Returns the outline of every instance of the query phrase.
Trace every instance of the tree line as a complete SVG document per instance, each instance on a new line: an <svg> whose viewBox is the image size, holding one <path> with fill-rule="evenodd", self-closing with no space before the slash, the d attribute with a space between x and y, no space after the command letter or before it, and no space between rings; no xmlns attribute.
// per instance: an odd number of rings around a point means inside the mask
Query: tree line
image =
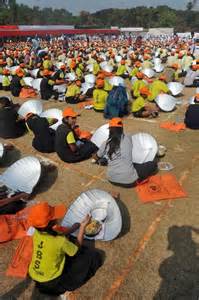
<svg viewBox="0 0 199 300"><path fill-rule="evenodd" d="M86 11L81 11L79 15L75 16L65 9L39 8L37 5L32 8L26 5L21 4L17 4L15 0L3 1L0 0L0 25L7 25L11 24L20 25L72 25L99 28L103 28L112 26L127 27L142 27L146 28L159 27L174 27L176 31L198 31L199 10L194 12L192 2L189 2L186 10L176 10L167 6L149 7L142 6L129 9L106 9L98 11L94 13L90 13Z"/></svg>

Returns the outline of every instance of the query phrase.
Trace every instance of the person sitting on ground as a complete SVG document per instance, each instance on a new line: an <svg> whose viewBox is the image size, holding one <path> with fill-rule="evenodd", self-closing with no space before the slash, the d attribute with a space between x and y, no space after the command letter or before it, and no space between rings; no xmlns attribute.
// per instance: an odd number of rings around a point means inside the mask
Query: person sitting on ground
<svg viewBox="0 0 199 300"><path fill-rule="evenodd" d="M2 73L3 74L2 83L2 88L4 91L8 91L10 90L10 86L11 82L9 77L10 73L8 69L4 69Z"/></svg>
<svg viewBox="0 0 199 300"><path fill-rule="evenodd" d="M76 121L78 114L74 112L72 108L66 108L63 112L63 117L62 124L58 127L56 131L55 144L55 150L60 158L62 160L69 163L73 163L82 161L89 158L94 153L99 149L90 141L85 139L79 139L76 134L75 130L77 126Z"/></svg>
<svg viewBox="0 0 199 300"><path fill-rule="evenodd" d="M25 120L19 120L18 117L17 111L19 107L18 105L14 105L13 103L8 97L4 96L5 97L0 97L0 137L5 139L10 138L17 138L23 135L26 131L26 127L24 121Z"/></svg>
<svg viewBox="0 0 199 300"><path fill-rule="evenodd" d="M197 65L192 65L190 69L188 70L184 80L184 85L187 87L199 87L199 64L195 64Z"/></svg>
<svg viewBox="0 0 199 300"><path fill-rule="evenodd" d="M15 193L10 189L3 184L0 184L0 215L15 214L19 211L26 207L26 201L29 199L30 195L26 193L23 192Z"/></svg>
<svg viewBox="0 0 199 300"><path fill-rule="evenodd" d="M117 69L116 76L119 76L123 78L127 78L128 76L127 69L125 65L126 61L123 59L122 59Z"/></svg>
<svg viewBox="0 0 199 300"><path fill-rule="evenodd" d="M111 119L115 117L123 117L128 114L128 97L125 86L120 85L118 86L113 86L113 87L108 96L106 101L106 105L104 111L104 117L108 119Z"/></svg>
<svg viewBox="0 0 199 300"><path fill-rule="evenodd" d="M55 151L54 149L55 137L55 131L48 127L51 125L56 121L52 119L47 120L49 119L44 118L32 113L30 113L26 115L25 119L27 128L32 132L33 132L34 136L32 143L32 146L38 151L44 153L51 153Z"/></svg>
<svg viewBox="0 0 199 300"><path fill-rule="evenodd" d="M189 105L185 114L185 119L184 121L187 127L191 129L199 129L199 93L197 93L194 98L193 104L191 104Z"/></svg>
<svg viewBox="0 0 199 300"><path fill-rule="evenodd" d="M43 80L42 78L40 85L40 89L41 99L45 100L49 100L50 98L54 96L54 99L57 100L59 96L59 93L57 91L53 90L53 87L55 83L55 81L51 79L52 72L46 69L42 71L43 76Z"/></svg>
<svg viewBox="0 0 199 300"><path fill-rule="evenodd" d="M136 61L134 64L134 66L130 74L130 78L135 77L137 73L138 73L141 66L141 62L140 61Z"/></svg>
<svg viewBox="0 0 199 300"><path fill-rule="evenodd" d="M66 67L63 63L63 65L61 65L59 69L56 70L52 76L52 80L54 80L56 84L64 84L65 82L65 78L64 80L65 76Z"/></svg>
<svg viewBox="0 0 199 300"><path fill-rule="evenodd" d="M84 100L84 96L81 95L81 89L80 91L81 86L81 82L80 80L76 80L75 82L73 81L68 85L65 96L65 101L68 103L72 104L76 104Z"/></svg>
<svg viewBox="0 0 199 300"><path fill-rule="evenodd" d="M164 75L160 75L159 79L156 79L150 84L149 89L151 94L150 96L149 94L148 101L154 101L159 94L162 93L169 93L169 89L166 83L165 84L166 78Z"/></svg>
<svg viewBox="0 0 199 300"><path fill-rule="evenodd" d="M97 77L97 80L104 80L104 88L103 86L104 91L109 92L111 91L113 87L110 83L108 79L109 78L106 78L104 73L99 73Z"/></svg>
<svg viewBox="0 0 199 300"><path fill-rule="evenodd" d="M107 98L108 96L108 92L104 90L104 80L102 79L97 79L96 83L96 87L93 92L93 102L94 110L97 112L103 112L105 107Z"/></svg>
<svg viewBox="0 0 199 300"><path fill-rule="evenodd" d="M97 153L97 154L92 157L100 164L105 165L105 158L107 161L108 167L107 174L107 178L112 184L120 186L129 188L134 186L139 182L144 180L153 174L157 169L157 163L156 159L142 164L137 164L133 163L132 156L132 152L133 146L132 141L132 137L128 135L124 134L122 120L121 118L114 118L109 121L109 137L107 141L102 144Z"/></svg>
<svg viewBox="0 0 199 300"><path fill-rule="evenodd" d="M33 250L32 259L29 268L29 276L36 282L36 286L41 293L58 296L65 293L67 291L73 291L85 284L90 278L94 276L97 270L102 264L102 259L100 253L94 249L90 249L82 245L86 226L91 222L91 217L87 215L85 219L80 224L78 223L74 224L68 231L69 234L75 231L79 228L76 244L70 241L66 236L58 234L56 230L56 221L64 216L65 212L63 205L55 207L50 207L46 201L31 208L28 218L28 223L35 228L33 236Z"/></svg>
<svg viewBox="0 0 199 300"><path fill-rule="evenodd" d="M10 89L13 96L18 97L22 89L25 85L25 83L23 79L24 73L21 68L19 68L16 70L16 74L13 76L12 77L11 83L10 85Z"/></svg>
<svg viewBox="0 0 199 300"><path fill-rule="evenodd" d="M152 95L147 87L143 87L139 90L140 96L132 102L132 105L131 110L133 114L133 116L138 118L157 117L159 109L155 103L149 103L147 100L148 97Z"/></svg>
<svg viewBox="0 0 199 300"><path fill-rule="evenodd" d="M113 184L125 187L131 187L135 184L139 177L135 168L134 167L132 159L132 141L131 137L124 134L123 129L123 124L121 118L114 118L109 121L109 137L107 141L102 144L98 151L96 155L92 156L97 160L103 158L107 159L108 166L107 173L107 179Z"/></svg>
<svg viewBox="0 0 199 300"><path fill-rule="evenodd" d="M144 78L144 74L142 72L138 72L136 75L137 79L133 82L132 89L132 95L135 99L136 98L140 96L140 90L142 87L146 87L147 85L147 83L143 80Z"/></svg>
<svg viewBox="0 0 199 300"><path fill-rule="evenodd" d="M43 63L43 68L45 69L52 70L53 68L53 63L51 59L51 56L50 55L46 55L44 58Z"/></svg>

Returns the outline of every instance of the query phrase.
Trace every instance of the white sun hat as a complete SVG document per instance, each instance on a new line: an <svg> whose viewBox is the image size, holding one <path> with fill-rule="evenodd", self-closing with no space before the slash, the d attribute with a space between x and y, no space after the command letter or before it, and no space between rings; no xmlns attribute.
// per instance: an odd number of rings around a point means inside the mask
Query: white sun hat
<svg viewBox="0 0 199 300"><path fill-rule="evenodd" d="M158 95L156 99L155 100L155 101L159 107L162 111L169 112L173 110L175 108L176 104L176 99L173 97L167 94L162 94Z"/></svg>
<svg viewBox="0 0 199 300"><path fill-rule="evenodd" d="M189 104L195 104L194 99L196 98L194 96L189 99Z"/></svg>
<svg viewBox="0 0 199 300"><path fill-rule="evenodd" d="M113 71L113 66L112 66L109 64L108 63L107 61L105 62L100 63L100 66L102 70L110 73Z"/></svg>
<svg viewBox="0 0 199 300"><path fill-rule="evenodd" d="M147 69L143 69L142 72L144 74L149 78L151 78L155 76L155 74L154 70L150 68L145 68Z"/></svg>
<svg viewBox="0 0 199 300"><path fill-rule="evenodd" d="M154 65L160 65L162 61L161 60L160 58L156 57L154 58L153 59Z"/></svg>
<svg viewBox="0 0 199 300"><path fill-rule="evenodd" d="M87 191L80 194L80 195L73 203L69 208L63 220L61 225L65 227L70 227L75 223L79 223L89 214L94 219L98 221L102 224L102 232L93 237L89 237L89 239L101 240L108 241L112 240L118 236L121 231L122 227L122 219L120 210L114 198L108 193L102 190L96 189L92 189ZM72 235L77 236L78 230Z"/></svg>
<svg viewBox="0 0 199 300"><path fill-rule="evenodd" d="M65 76L65 78L70 80L71 81L75 81L76 79L76 74L73 72L69 73L68 72Z"/></svg>
<svg viewBox="0 0 199 300"><path fill-rule="evenodd" d="M18 64L17 66L7 67L5 68L7 69L11 72L10 73L14 74L16 71L20 66Z"/></svg>
<svg viewBox="0 0 199 300"><path fill-rule="evenodd" d="M96 130L91 138L91 140L99 149L101 145L108 140L109 134L109 124L105 124L103 125Z"/></svg>
<svg viewBox="0 0 199 300"><path fill-rule="evenodd" d="M88 64L90 65L87 65L86 69L90 72L93 72L94 68L94 65L92 64Z"/></svg>
<svg viewBox="0 0 199 300"><path fill-rule="evenodd" d="M154 67L154 71L155 69L156 73L160 73L163 72L164 68L165 67L161 64L155 64Z"/></svg>
<svg viewBox="0 0 199 300"><path fill-rule="evenodd" d="M178 82L169 82L168 85L168 87L171 92L173 96L177 96L177 95L181 94L184 88L184 85Z"/></svg>
<svg viewBox="0 0 199 300"><path fill-rule="evenodd" d="M33 78L31 77L24 77L23 80L24 81L26 86L32 87Z"/></svg>
<svg viewBox="0 0 199 300"><path fill-rule="evenodd" d="M40 117L51 118L59 120L54 124L49 127L55 130L59 127L58 126L62 124L62 120L63 116L62 111L60 109L52 108L53 109L49 109L41 113Z"/></svg>
<svg viewBox="0 0 199 300"><path fill-rule="evenodd" d="M41 114L43 110L43 106L41 101L39 100L29 100L25 102L21 105L21 106L18 111L18 114L23 117L24 117L29 113L33 113L39 115Z"/></svg>
<svg viewBox="0 0 199 300"><path fill-rule="evenodd" d="M117 55L116 57L115 55L115 60L117 63L121 62L122 58L122 56Z"/></svg>
<svg viewBox="0 0 199 300"><path fill-rule="evenodd" d="M106 61L104 61L100 63L100 66L103 70L103 66L104 67L109 63Z"/></svg>
<svg viewBox="0 0 199 300"><path fill-rule="evenodd" d="M147 133L139 133L132 136L132 146L133 144L132 153L132 158L134 163L142 164L150 161L153 161L158 151L158 146L157 142L153 136Z"/></svg>
<svg viewBox="0 0 199 300"><path fill-rule="evenodd" d="M37 158L32 156L28 156L17 161L9 167L7 169L1 176L0 174L0 181L4 184L9 188L16 192L25 192L29 194L31 194L34 188L37 184L39 181L41 174L41 166L40 162Z"/></svg>
<svg viewBox="0 0 199 300"><path fill-rule="evenodd" d="M85 82L90 84L94 84L96 80L96 76L93 74L87 74L86 76L85 74L84 80L85 78Z"/></svg>
<svg viewBox="0 0 199 300"><path fill-rule="evenodd" d="M0 158L1 160L3 156L5 151L4 145L1 143L0 144Z"/></svg>
<svg viewBox="0 0 199 300"><path fill-rule="evenodd" d="M66 84L61 84L59 85L55 85L53 86L53 90L57 90L58 93L62 94L66 92Z"/></svg>
<svg viewBox="0 0 199 300"><path fill-rule="evenodd" d="M37 78L32 81L32 86L35 90L40 91L40 86L42 79L43 78Z"/></svg>
<svg viewBox="0 0 199 300"><path fill-rule="evenodd" d="M85 82L83 84L82 82L81 91L82 95L85 95L86 93L89 89L94 87L94 84Z"/></svg>
<svg viewBox="0 0 199 300"><path fill-rule="evenodd" d="M123 78L119 76L114 76L110 78L109 81L112 86L117 86L122 85L120 86L125 86L125 82Z"/></svg>
<svg viewBox="0 0 199 300"><path fill-rule="evenodd" d="M29 72L32 77L36 78L39 70L39 68L36 69L30 70L29 71Z"/></svg>

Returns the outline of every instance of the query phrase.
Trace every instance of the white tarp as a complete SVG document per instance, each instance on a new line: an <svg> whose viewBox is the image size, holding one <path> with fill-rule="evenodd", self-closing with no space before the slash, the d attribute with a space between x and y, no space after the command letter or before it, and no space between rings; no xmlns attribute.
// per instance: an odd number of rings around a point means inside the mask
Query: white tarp
<svg viewBox="0 0 199 300"><path fill-rule="evenodd" d="M168 35L172 35L174 32L174 28L164 27L166 28L150 28L148 32L149 35L156 35L154 36L159 35L165 35L163 34Z"/></svg>

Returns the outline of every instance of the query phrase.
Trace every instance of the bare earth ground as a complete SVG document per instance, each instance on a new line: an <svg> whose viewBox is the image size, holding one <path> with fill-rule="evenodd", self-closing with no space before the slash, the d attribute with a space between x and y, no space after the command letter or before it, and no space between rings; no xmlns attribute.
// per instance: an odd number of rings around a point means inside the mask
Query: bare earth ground
<svg viewBox="0 0 199 300"><path fill-rule="evenodd" d="M175 167L173 172L188 193L188 198L174 201L163 201L153 204L141 204L134 189L125 189L113 186L105 179L106 168L92 165L90 160L81 163L70 165L60 161L56 154L47 155L36 152L31 146L32 137L28 134L21 138L11 141L17 149L11 153L7 161L12 162L26 155L33 155L46 157L56 163L57 170L49 173L39 186L35 199L48 201L52 204L63 202L69 206L83 190L99 188L109 191L120 191L121 198L120 205L123 216L123 229L121 235L115 240L111 242L97 242L91 246L101 249L104 253L104 264L89 282L70 296L69 299L104 300L114 299L147 300L155 299L162 300L186 300L199 299L199 258L198 254L199 234L191 228L198 228L199 212L198 200L199 196L199 155L198 151L199 141L198 131L187 130L180 133L172 133L158 127L161 120L183 120L186 101L194 93L196 89L185 89L183 99L183 105L179 106L177 110L168 114L164 113L156 120L137 120L129 116L124 120L125 131L132 134L141 131L153 134L161 144L165 145L168 149L167 156L161 160L171 162ZM16 241L0 245L0 299L52 299L39 294L34 288L34 283L30 280L22 281L6 277L5 271L17 244ZM101 115L92 111L83 110L78 121L82 129L94 130L106 122ZM57 107L62 109L67 105L51 100L43 103L45 108Z"/></svg>

